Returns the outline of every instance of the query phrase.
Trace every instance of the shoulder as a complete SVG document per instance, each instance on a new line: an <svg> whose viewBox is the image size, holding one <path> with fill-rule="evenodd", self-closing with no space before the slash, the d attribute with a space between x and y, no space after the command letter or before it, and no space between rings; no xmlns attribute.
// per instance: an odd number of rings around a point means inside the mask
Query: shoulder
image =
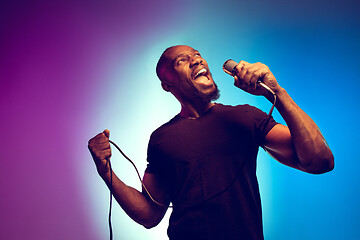
<svg viewBox="0 0 360 240"><path fill-rule="evenodd" d="M264 116L267 115L267 114L258 108L250 105L248 104L238 105L232 106L234 105L225 105L218 103L216 103L214 107L214 110L217 112L225 113L238 114L242 114L240 115L247 114L245 115L254 114L256 115L259 114Z"/></svg>
<svg viewBox="0 0 360 240"><path fill-rule="evenodd" d="M228 105L219 103L215 103L214 107L218 109L229 110L261 110L251 105L247 104L232 105Z"/></svg>
<svg viewBox="0 0 360 240"><path fill-rule="evenodd" d="M274 126L278 123L269 115L260 109L256 107L252 106L248 104L232 106L228 105L217 104L218 110L222 117L222 118L226 119L231 122L235 122L255 129L258 131L259 130L265 134Z"/></svg>
<svg viewBox="0 0 360 240"><path fill-rule="evenodd" d="M167 122L163 124L159 127L153 131L150 137L150 142L158 139L164 135L164 134L169 132L170 131L175 128L177 128L176 126L180 123L181 119L182 118L178 115L175 116Z"/></svg>

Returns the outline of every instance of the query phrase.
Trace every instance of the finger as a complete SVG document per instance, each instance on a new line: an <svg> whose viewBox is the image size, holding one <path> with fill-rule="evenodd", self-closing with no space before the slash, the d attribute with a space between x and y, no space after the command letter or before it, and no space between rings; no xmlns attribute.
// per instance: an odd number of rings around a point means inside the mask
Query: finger
<svg viewBox="0 0 360 240"><path fill-rule="evenodd" d="M104 136L100 138L94 138L89 140L88 145L89 148L97 148L97 146L101 144L105 144L109 143L109 140Z"/></svg>
<svg viewBox="0 0 360 240"><path fill-rule="evenodd" d="M249 64L249 63L243 60L241 60L238 65L240 65L245 66Z"/></svg>
<svg viewBox="0 0 360 240"><path fill-rule="evenodd" d="M262 71L261 69L257 69L255 72L254 71L250 80L250 84L253 89L256 89L257 88L257 84L260 79L262 75Z"/></svg>
<svg viewBox="0 0 360 240"><path fill-rule="evenodd" d="M269 68L268 69L265 65L263 66L257 70L257 74L259 77L259 79L263 81L263 80L266 76L267 78L269 74L270 73Z"/></svg>
<svg viewBox="0 0 360 240"><path fill-rule="evenodd" d="M102 137L90 139L88 143L88 147L91 151L96 150L100 150L108 148L110 148L110 144L108 138L107 138L104 136Z"/></svg>
<svg viewBox="0 0 360 240"><path fill-rule="evenodd" d="M92 153L94 160L96 161L109 159L111 156L111 149L107 149L105 150L93 152Z"/></svg>
<svg viewBox="0 0 360 240"><path fill-rule="evenodd" d="M245 70L246 68L246 74L243 76L242 83L244 89L246 87L247 90L255 90L257 87L257 81L258 81L260 77L261 71L259 64L249 64L242 69Z"/></svg>
<svg viewBox="0 0 360 240"><path fill-rule="evenodd" d="M242 80L243 80L243 84L247 84L245 85L250 86L251 84L251 79L253 76L253 72L249 71L247 71Z"/></svg>
<svg viewBox="0 0 360 240"><path fill-rule="evenodd" d="M235 68L236 75L241 79L243 78L246 73L245 67L248 63L244 61L240 61L238 65Z"/></svg>
<svg viewBox="0 0 360 240"><path fill-rule="evenodd" d="M107 142L109 139L104 132L97 134L95 137L90 140L91 142L92 140L99 143Z"/></svg>
<svg viewBox="0 0 360 240"><path fill-rule="evenodd" d="M111 156L111 149L107 149L102 151L101 152L102 159L109 159Z"/></svg>
<svg viewBox="0 0 360 240"><path fill-rule="evenodd" d="M110 131L107 129L106 128L103 132L108 139L110 135Z"/></svg>
<svg viewBox="0 0 360 240"><path fill-rule="evenodd" d="M235 75L234 78L235 82L234 80L234 85L239 88L243 90L246 90L247 86L248 85L241 80Z"/></svg>
<svg viewBox="0 0 360 240"><path fill-rule="evenodd" d="M110 149L110 143L108 142L103 142L105 143L100 143L96 144L94 148L98 149L96 150L101 150Z"/></svg>
<svg viewBox="0 0 360 240"><path fill-rule="evenodd" d="M239 80L238 76L235 75L234 78L234 85L237 87L241 87L240 84L241 86L240 78Z"/></svg>

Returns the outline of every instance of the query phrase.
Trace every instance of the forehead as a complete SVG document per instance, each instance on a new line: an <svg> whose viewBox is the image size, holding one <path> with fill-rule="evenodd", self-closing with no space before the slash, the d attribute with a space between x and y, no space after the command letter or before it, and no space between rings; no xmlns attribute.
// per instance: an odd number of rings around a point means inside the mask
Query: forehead
<svg viewBox="0 0 360 240"><path fill-rule="evenodd" d="M175 46L170 48L166 53L167 58L171 61L176 59L177 57L181 55L186 54L192 53L198 51L188 46L184 45L178 45L180 46Z"/></svg>

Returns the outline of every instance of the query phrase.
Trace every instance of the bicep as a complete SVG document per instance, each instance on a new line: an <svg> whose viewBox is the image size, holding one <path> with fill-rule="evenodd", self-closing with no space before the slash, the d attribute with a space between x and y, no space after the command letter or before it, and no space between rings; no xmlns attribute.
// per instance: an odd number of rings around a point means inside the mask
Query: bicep
<svg viewBox="0 0 360 240"><path fill-rule="evenodd" d="M301 170L294 146L293 146L291 134L289 129L286 125L278 124L271 129L265 137L264 148L271 156L281 163L294 168Z"/></svg>
<svg viewBox="0 0 360 240"><path fill-rule="evenodd" d="M152 207L152 210L156 219L156 222L160 222L167 210L170 202L170 198L167 192L167 190L164 182L160 181L159 177L155 174L151 173L145 173L143 179L143 189L142 191L144 196L147 197Z"/></svg>
<svg viewBox="0 0 360 240"><path fill-rule="evenodd" d="M145 173L143 179L143 193L151 196L148 197L152 198L153 202L156 203L160 203L159 206L165 205L166 207L169 205L170 199L167 192L167 187L163 181L161 181L157 175L152 173Z"/></svg>

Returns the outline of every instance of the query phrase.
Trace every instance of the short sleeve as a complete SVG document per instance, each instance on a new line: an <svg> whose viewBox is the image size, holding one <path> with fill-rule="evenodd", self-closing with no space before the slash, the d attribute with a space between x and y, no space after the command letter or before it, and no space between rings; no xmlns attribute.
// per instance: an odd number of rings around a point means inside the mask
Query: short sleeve
<svg viewBox="0 0 360 240"><path fill-rule="evenodd" d="M147 167L145 171L147 173L151 173L155 174L159 172L159 167L160 165L159 160L160 156L159 156L157 148L155 143L154 142L154 134L152 134L149 141L147 152L147 163L148 161Z"/></svg>
<svg viewBox="0 0 360 240"><path fill-rule="evenodd" d="M267 116L260 121L259 120L257 128L258 134L258 141L260 146L263 147L265 140L265 138L268 133L274 126L278 124L273 118L272 116L266 115Z"/></svg>
<svg viewBox="0 0 360 240"><path fill-rule="evenodd" d="M249 105L250 110L252 117L254 121L254 125L256 137L256 140L259 145L259 146L263 147L264 142L265 138L268 133L274 126L278 124L273 118L272 116L255 107Z"/></svg>

